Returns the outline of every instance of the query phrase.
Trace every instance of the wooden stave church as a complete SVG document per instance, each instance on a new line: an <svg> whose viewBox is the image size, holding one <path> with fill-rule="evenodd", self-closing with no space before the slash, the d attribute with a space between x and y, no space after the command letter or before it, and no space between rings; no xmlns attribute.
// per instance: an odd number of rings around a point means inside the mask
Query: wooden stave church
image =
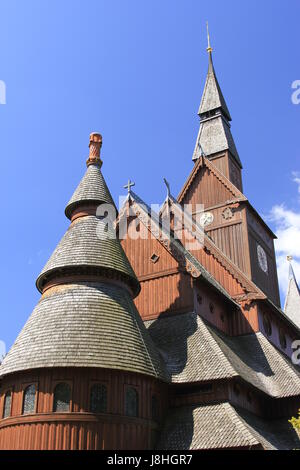
<svg viewBox="0 0 300 470"><path fill-rule="evenodd" d="M193 157L194 166L177 199L169 193L157 217L151 218L150 208L128 187L128 196L118 216L118 226L124 218L130 222L126 231L140 232L140 237L128 236L121 240L101 240L96 233L101 223L96 209L103 204L115 205L102 174L100 152L103 137L93 132L90 137L90 150L86 172L64 212L72 223L37 280L37 288L42 294L41 299L0 367L0 449L199 449L294 449L298 438L287 421L300 407L300 371L291 361L293 341L300 338L299 288L291 270L286 313L280 307L273 234L242 192L241 162L230 130L231 117L217 80L212 60L212 50L209 45L209 68L199 112L200 126ZM175 219L184 204L192 205L191 223L184 231L182 240L177 238ZM210 223L203 227L196 222L198 204L203 204ZM162 221L166 215L172 220L170 237L165 236ZM191 252L185 248L188 237L197 244Z"/></svg>

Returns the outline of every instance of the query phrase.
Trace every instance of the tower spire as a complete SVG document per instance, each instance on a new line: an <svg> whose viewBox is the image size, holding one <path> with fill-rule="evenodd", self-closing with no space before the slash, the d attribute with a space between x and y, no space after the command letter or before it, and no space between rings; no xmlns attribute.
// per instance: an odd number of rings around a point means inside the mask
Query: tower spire
<svg viewBox="0 0 300 470"><path fill-rule="evenodd" d="M213 49L211 43L209 30L207 21L206 25L207 29L207 49L209 61L206 81L199 109L198 114L200 118L200 127L193 155L193 160L197 160L201 156L199 149L202 148L205 155L209 156L228 150L241 168L242 166L230 129L231 116L217 79L213 64L212 53Z"/></svg>

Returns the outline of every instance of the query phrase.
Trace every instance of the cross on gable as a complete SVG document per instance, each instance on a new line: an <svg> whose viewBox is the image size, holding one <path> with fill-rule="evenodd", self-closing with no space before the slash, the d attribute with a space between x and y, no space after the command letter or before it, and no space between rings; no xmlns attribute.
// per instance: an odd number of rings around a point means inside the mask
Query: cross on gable
<svg viewBox="0 0 300 470"><path fill-rule="evenodd" d="M127 184L125 186L124 184L124 189L127 189L128 191L129 194L131 190L131 187L135 186L135 183L133 182L129 179Z"/></svg>

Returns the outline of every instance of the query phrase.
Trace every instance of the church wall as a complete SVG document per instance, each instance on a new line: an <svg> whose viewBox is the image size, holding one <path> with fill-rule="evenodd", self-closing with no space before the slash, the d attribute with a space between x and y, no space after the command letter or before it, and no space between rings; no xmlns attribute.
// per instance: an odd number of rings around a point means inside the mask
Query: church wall
<svg viewBox="0 0 300 470"><path fill-rule="evenodd" d="M199 282L195 282L194 295L194 299L195 309L196 313L206 320L211 324L216 327L220 330L227 334L230 334L230 316L229 307L221 300L219 296L215 293L203 283Z"/></svg>
<svg viewBox="0 0 300 470"><path fill-rule="evenodd" d="M242 192L243 192L241 170L238 165L234 162L233 158L228 153L228 160L229 174L228 179Z"/></svg>
<svg viewBox="0 0 300 470"><path fill-rule="evenodd" d="M212 174L211 170L206 167L202 167L198 172L187 192L181 202L181 203L186 204L192 204L192 212L194 213L196 210L196 204L203 204L205 209L224 203L224 201L231 200L233 199L233 194L216 176Z"/></svg>
<svg viewBox="0 0 300 470"><path fill-rule="evenodd" d="M141 291L139 295L135 300L136 306L143 320L157 318L160 314L168 313L191 312L194 308L193 299L192 280L190 275L182 272L177 272L170 275L158 275L155 277L141 281Z"/></svg>
<svg viewBox="0 0 300 470"><path fill-rule="evenodd" d="M276 305L280 306L280 302L279 293L277 273L274 245L273 240L264 227L258 222L253 214L247 209L248 232L250 257L251 263L251 276L253 280L268 296ZM262 247L266 254L268 266L268 270L266 274L261 268L259 264L257 250L259 244Z"/></svg>
<svg viewBox="0 0 300 470"><path fill-rule="evenodd" d="M213 241L231 261L240 268L242 272L247 273L244 247L244 238L242 220L233 221L233 223L227 222L223 219L219 225L216 220L215 226L211 226L207 231L208 236L210 236ZM220 209L212 211L216 219L219 215L226 214L224 207Z"/></svg>
<svg viewBox="0 0 300 470"><path fill-rule="evenodd" d="M205 268L225 290L233 297L245 293L242 287L239 283L217 259L205 249L195 250L192 253L199 261Z"/></svg>
<svg viewBox="0 0 300 470"><path fill-rule="evenodd" d="M232 381L228 385L228 397L230 402L234 405L240 407L249 411L259 416L264 416L265 412L265 397L255 389L247 384L243 382Z"/></svg>
<svg viewBox="0 0 300 470"><path fill-rule="evenodd" d="M15 374L5 377L1 385L0 416L3 417L4 394L9 389L13 390L11 416L0 420L0 449L123 449L147 449L152 448L154 444L153 440L167 408L167 386L150 377L132 373L100 369L46 369ZM107 386L107 412L99 414L91 413L89 409L89 398L90 388L95 383L100 383ZM72 390L71 395L70 412L53 412L53 394L55 386L62 381L70 384ZM23 397L24 390L28 384L35 384L38 391L36 397L36 409L34 413L22 415ZM131 417L125 415L125 391L128 386L134 387L138 394L138 417ZM159 422L153 420L151 405L153 395L158 399L159 409Z"/></svg>
<svg viewBox="0 0 300 470"><path fill-rule="evenodd" d="M222 174L229 179L229 167L227 153L226 151L225 153L217 154L211 157L209 157L209 159Z"/></svg>
<svg viewBox="0 0 300 470"><path fill-rule="evenodd" d="M292 347L292 344L295 339L296 335L286 324L284 321L280 321L268 307L264 306L259 308L259 329L270 342L278 349L290 359L294 351ZM268 328L268 322L270 323L271 329Z"/></svg>
<svg viewBox="0 0 300 470"><path fill-rule="evenodd" d="M236 336L241 335L255 333L259 331L258 315L257 304L254 302L250 302L252 303L242 305L240 309L233 311L230 317L231 321L230 330L232 336Z"/></svg>
<svg viewBox="0 0 300 470"><path fill-rule="evenodd" d="M138 222L138 218L131 221L126 239L121 240L122 246L138 278L149 275L159 273L159 274L167 272L178 267L178 263L174 258L167 250L152 234L144 225L142 222ZM153 255L158 256L158 260L154 262L152 259ZM139 230L137 233L134 227L136 223Z"/></svg>

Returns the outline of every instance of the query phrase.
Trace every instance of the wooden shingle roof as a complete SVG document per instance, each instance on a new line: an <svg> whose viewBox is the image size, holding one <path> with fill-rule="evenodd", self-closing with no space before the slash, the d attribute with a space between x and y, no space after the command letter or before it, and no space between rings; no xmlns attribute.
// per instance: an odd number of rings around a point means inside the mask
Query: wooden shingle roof
<svg viewBox="0 0 300 470"><path fill-rule="evenodd" d="M116 285L105 283L79 283L60 286L42 298L32 313L0 367L0 376L23 370L52 367L92 367L123 370L150 375L155 377L166 378L160 357L153 342L142 321L129 293L124 289Z"/></svg>
<svg viewBox="0 0 300 470"><path fill-rule="evenodd" d="M144 322L165 362L168 372L171 376L172 383L181 383L196 382L236 377L238 376L262 392L274 398L294 396L300 395L300 373L260 332L242 336L232 337L227 336L214 328L194 313L188 313Z"/></svg>
<svg viewBox="0 0 300 470"><path fill-rule="evenodd" d="M86 204L92 202L98 204L104 203L111 204L115 206L111 195L101 171L101 168L97 165L92 164L87 167L86 172L67 205L65 211L66 216L71 219L71 214L75 207L81 204Z"/></svg>
<svg viewBox="0 0 300 470"><path fill-rule="evenodd" d="M125 275L136 296L140 289L139 283L124 251L112 228L108 227L109 232L104 232L106 224L94 215L79 218L73 222L59 243L39 276L37 280L37 287L41 291L46 278L55 271L62 270L72 267L73 269L80 268L101 268L119 273ZM102 240L101 233L105 234L105 239Z"/></svg>
<svg viewBox="0 0 300 470"><path fill-rule="evenodd" d="M203 450L233 448L254 448L270 450L292 450L299 447L299 440L296 433L288 422L286 418L271 420L262 419L252 414L233 407L230 403L225 402L212 405L182 407L171 410L165 421L157 447L161 450Z"/></svg>

